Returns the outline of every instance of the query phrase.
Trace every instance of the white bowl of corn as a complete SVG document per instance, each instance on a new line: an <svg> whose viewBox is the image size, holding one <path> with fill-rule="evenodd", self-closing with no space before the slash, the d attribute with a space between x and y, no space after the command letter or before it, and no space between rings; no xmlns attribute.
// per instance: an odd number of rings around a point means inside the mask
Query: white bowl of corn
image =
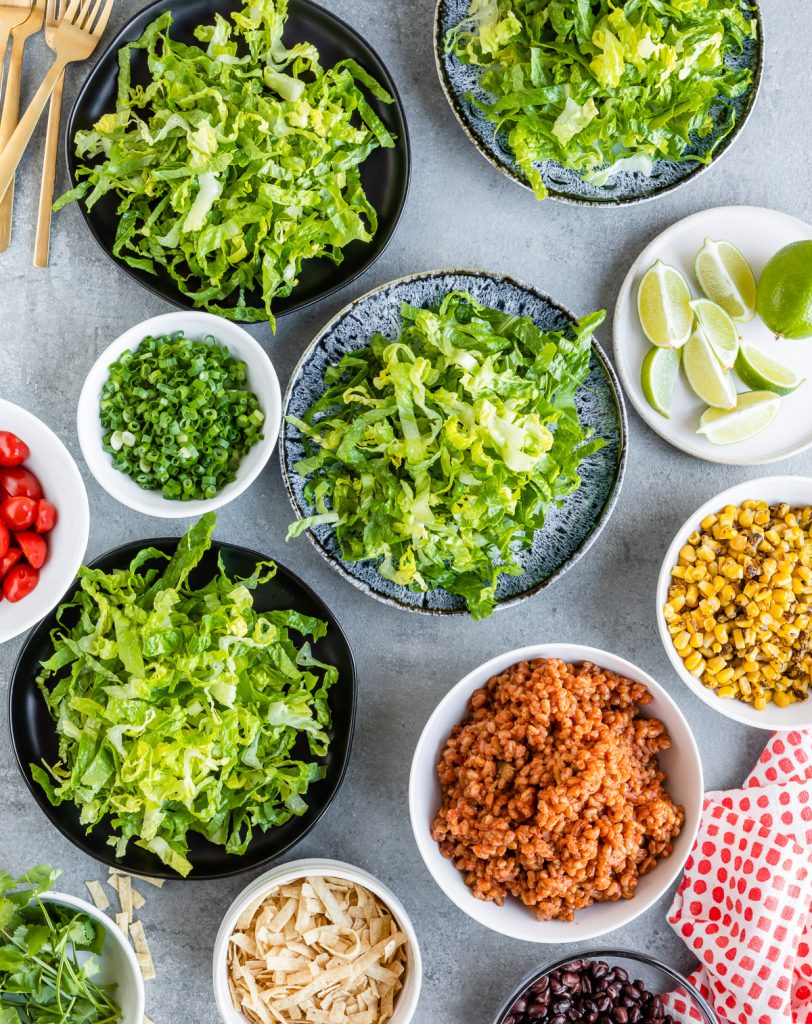
<svg viewBox="0 0 812 1024"><path fill-rule="evenodd" d="M678 675L702 701L734 721L762 729L785 731L812 726L812 477L778 476L748 481L725 490L702 505L681 527L663 560L657 587L657 622L663 645Z"/></svg>

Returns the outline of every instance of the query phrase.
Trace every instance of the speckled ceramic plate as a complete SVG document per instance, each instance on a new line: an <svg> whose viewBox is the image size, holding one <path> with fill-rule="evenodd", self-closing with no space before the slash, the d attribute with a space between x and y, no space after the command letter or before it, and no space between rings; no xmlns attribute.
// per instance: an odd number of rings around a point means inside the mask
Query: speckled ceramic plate
<svg viewBox="0 0 812 1024"><path fill-rule="evenodd" d="M627 425L620 387L612 367L598 344L594 342L589 376L575 398L581 422L606 440L606 446L580 464L583 485L558 508L550 510L543 530L537 531L532 546L520 557L525 570L521 576L503 576L497 590L498 607L509 606L539 591L573 565L590 547L606 523L617 499L625 468ZM576 320L573 314L544 294L505 276L470 270L427 272L393 281L355 300L335 316L310 344L293 373L283 404L284 414L301 417L323 391L324 371L351 350L364 347L376 330L395 339L401 328L401 302L421 307L437 305L446 294L457 289L470 292L480 303L532 318L544 330L562 329ZM435 614L465 613L465 601L440 589L419 594L381 578L372 562L344 562L334 532L327 525L307 531L307 535L330 564L351 583L381 601L407 610ZM305 455L299 431L283 420L279 449L283 476L296 515L301 519L313 513L303 494L306 481L292 468Z"/></svg>
<svg viewBox="0 0 812 1024"><path fill-rule="evenodd" d="M468 16L471 0L438 0L435 19L435 57L442 87L455 115L471 141L483 156L500 171L525 188L530 187L502 133L479 113L474 105L465 98L468 93L479 99L488 99L488 93L480 87L481 69L461 63L454 55L446 53L444 41L448 32ZM693 159L684 162L656 161L650 175L639 172L620 172L602 186L587 183L578 174L553 160L538 164L551 198L574 204L620 205L645 201L667 193L693 179L711 165ZM743 0L759 24L758 39L746 47L743 54L730 60L732 65L751 67L753 74L752 88L732 103L737 119L733 131L719 143L712 162L716 163L737 137L752 110L760 85L763 62L763 20L756 0ZM703 157L718 139L724 105L720 102L712 112L717 128L702 140L697 139L689 154Z"/></svg>

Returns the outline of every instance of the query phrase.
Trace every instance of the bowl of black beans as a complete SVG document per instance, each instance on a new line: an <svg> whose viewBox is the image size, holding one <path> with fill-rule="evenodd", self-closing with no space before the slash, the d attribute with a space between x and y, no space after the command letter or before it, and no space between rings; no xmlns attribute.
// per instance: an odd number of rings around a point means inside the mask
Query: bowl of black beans
<svg viewBox="0 0 812 1024"><path fill-rule="evenodd" d="M597 950L557 961L523 979L503 1005L493 1024L674 1024L685 1019L699 1019L705 1024L719 1024L718 1019L696 988L676 970L646 955L628 951Z"/></svg>

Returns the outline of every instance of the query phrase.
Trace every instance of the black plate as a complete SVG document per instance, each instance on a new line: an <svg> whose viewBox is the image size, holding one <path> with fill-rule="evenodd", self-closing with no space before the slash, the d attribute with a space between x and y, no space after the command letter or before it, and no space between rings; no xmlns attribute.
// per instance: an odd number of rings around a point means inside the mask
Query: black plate
<svg viewBox="0 0 812 1024"><path fill-rule="evenodd" d="M258 868L283 855L310 832L335 797L343 781L350 756L356 705L355 670L350 648L335 618L313 591L293 573L277 562L277 576L254 591L255 607L262 611L292 608L328 621L328 634L312 646L316 657L339 668L339 678L328 694L333 720L329 753L321 760L327 767L326 779L312 784L305 798L310 808L305 814L265 833L257 832L243 856L232 855L196 834L190 833L191 879L221 878ZM130 842L125 858L117 859L106 841L111 832L103 820L88 835L80 821L79 810L70 802L54 808L31 776L29 764L58 760L58 741L54 724L35 682L40 663L51 654L50 632L57 625L55 610L31 632L16 663L9 691L9 719L12 745L19 769L29 789L45 815L67 839L86 854L106 864L137 874L170 879L181 877L152 854ZM229 575L248 576L265 556L250 549L214 542L190 577L193 587L203 585L215 572L219 552ZM90 564L107 572L126 567L141 548L152 546L171 554L177 546L177 538L132 542L105 554ZM68 600L76 593L76 583L65 596ZM294 756L309 756L305 751L294 750Z"/></svg>
<svg viewBox="0 0 812 1024"><path fill-rule="evenodd" d="M288 44L309 40L319 49L324 67L330 67L342 59L353 58L368 72L376 78L396 100L390 105L369 97L370 105L397 139L394 149L376 149L362 165L361 176L364 188L379 217L378 231L371 243L353 242L344 249L344 261L338 266L328 259L310 259L303 264L299 284L290 295L274 302L274 314L279 317L311 304L352 281L376 261L385 250L398 224L407 196L410 174L410 148L403 106L391 76L374 49L345 22L310 0L292 0L284 38ZM89 129L104 115L115 110L118 72L118 53L122 46L138 39L149 24L166 11L174 12L173 37L188 44L196 43L192 32L197 25L211 23L216 12L226 16L242 7L240 0L158 0L131 19L111 42L84 83L69 117L66 134L66 158L72 186L77 185L77 162L73 142L76 131ZM153 275L133 268L111 255L117 224L116 208L119 200L111 193L88 213L82 201L79 205L91 233L104 252L134 280L169 302L186 309L200 308L180 293L168 274ZM142 53L133 58L133 83L146 84L149 78ZM259 291L249 297L256 304L262 306Z"/></svg>

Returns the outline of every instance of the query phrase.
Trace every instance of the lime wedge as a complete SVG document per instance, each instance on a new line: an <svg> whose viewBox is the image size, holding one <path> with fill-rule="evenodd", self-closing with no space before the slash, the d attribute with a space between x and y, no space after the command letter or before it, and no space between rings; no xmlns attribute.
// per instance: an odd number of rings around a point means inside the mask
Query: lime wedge
<svg viewBox="0 0 812 1024"><path fill-rule="evenodd" d="M694 315L690 307L691 295L686 281L677 269L658 260L644 275L638 291L638 312L642 328L648 339L657 347L678 348L685 344L690 336Z"/></svg>
<svg viewBox="0 0 812 1024"><path fill-rule="evenodd" d="M756 284L752 270L741 252L728 241L716 241L706 238L695 260L695 273L701 287L707 297L722 307L733 320L744 322L752 320L756 312Z"/></svg>
<svg viewBox="0 0 812 1024"><path fill-rule="evenodd" d="M665 418L669 418L671 403L679 375L680 357L680 350L654 347L647 354L642 364L641 383L644 394L649 404Z"/></svg>
<svg viewBox="0 0 812 1024"><path fill-rule="evenodd" d="M759 349L752 345L742 343L735 365L736 371L743 382L754 391L769 391L782 396L791 393L803 382L802 378L789 368L767 356Z"/></svg>
<svg viewBox="0 0 812 1024"><path fill-rule="evenodd" d="M701 418L698 433L704 435L712 444L723 445L732 444L749 439L769 426L779 411L781 400L779 396L770 391L756 391L741 394L736 409L729 411L712 408L707 409Z"/></svg>
<svg viewBox="0 0 812 1024"><path fill-rule="evenodd" d="M737 397L732 375L720 364L707 340L701 332L695 331L687 343L683 355L683 365L689 384L699 398L709 405L722 409L731 410L736 407Z"/></svg>
<svg viewBox="0 0 812 1024"><path fill-rule="evenodd" d="M719 361L725 369L733 369L739 349L739 336L735 325L726 311L716 303L704 298L700 298L690 303L705 337Z"/></svg>

